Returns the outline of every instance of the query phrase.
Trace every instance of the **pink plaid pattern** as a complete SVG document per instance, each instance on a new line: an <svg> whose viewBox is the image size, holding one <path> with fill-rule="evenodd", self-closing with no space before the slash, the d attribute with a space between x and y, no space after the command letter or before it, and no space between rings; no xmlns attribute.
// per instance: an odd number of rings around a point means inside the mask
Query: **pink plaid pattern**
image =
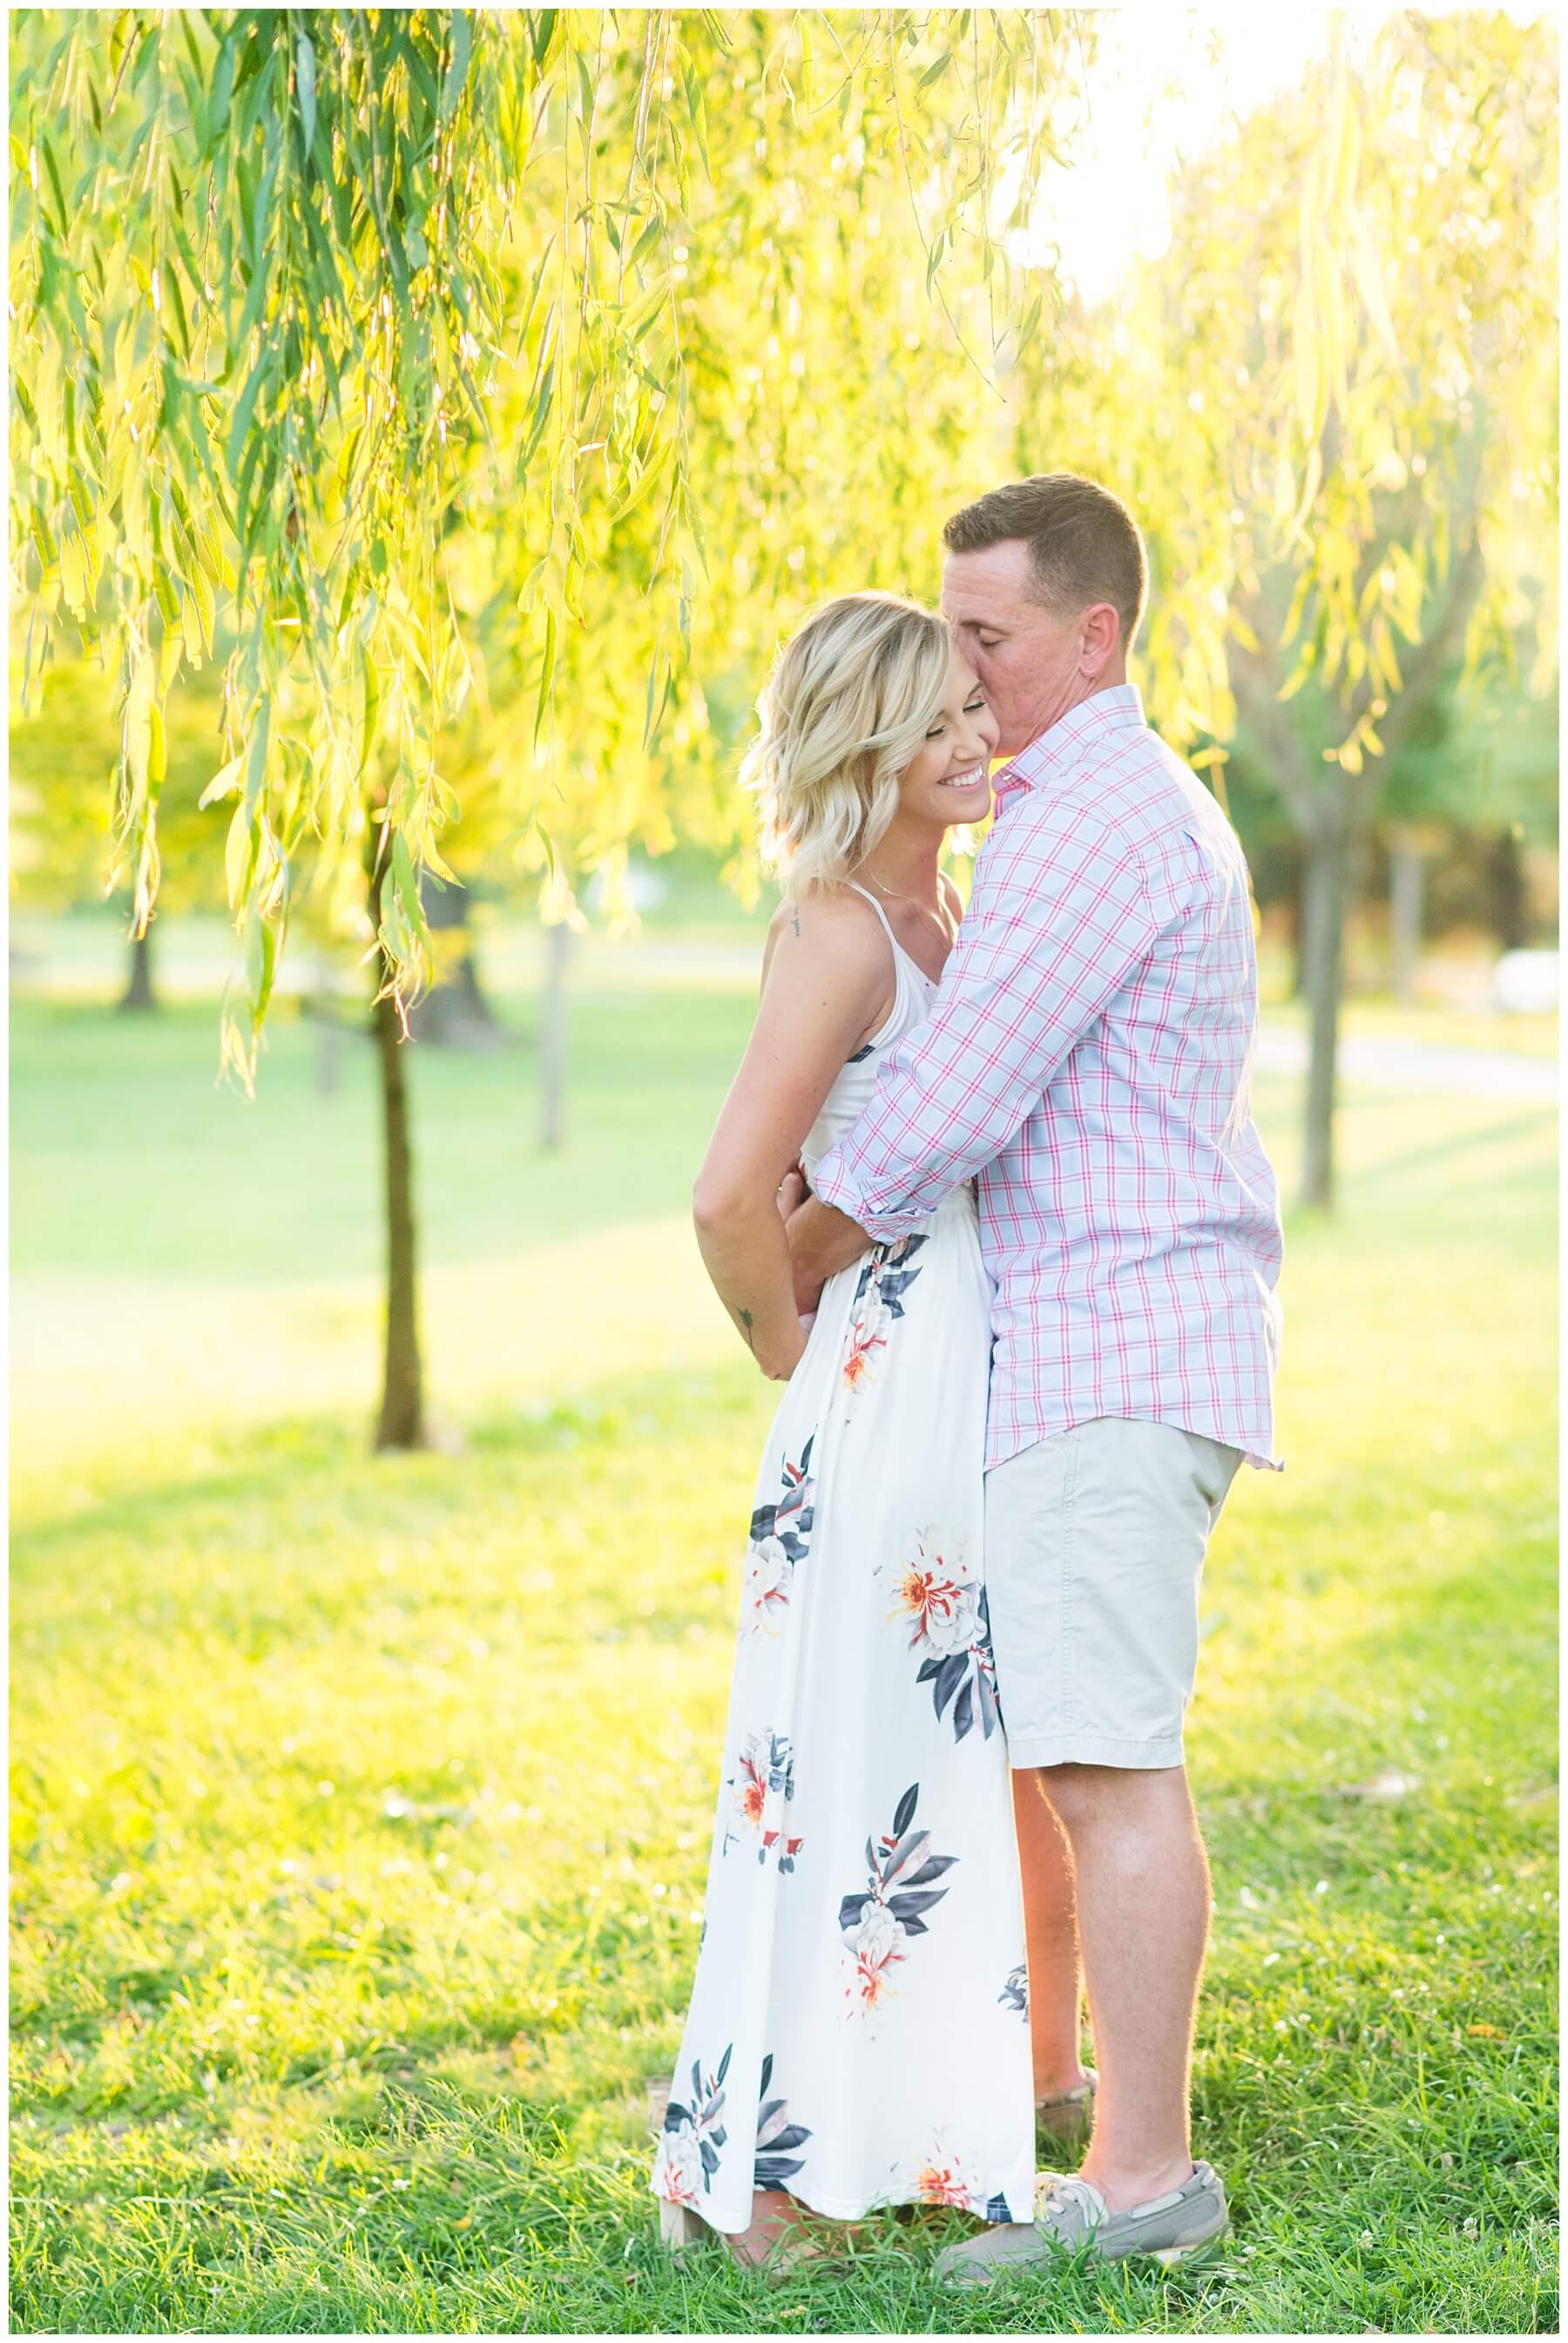
<svg viewBox="0 0 1568 2343"><path fill-rule="evenodd" d="M958 1183L976 1176L982 1252L995 1288L987 1466L1079 1422L1103 1415L1168 1422L1240 1448L1254 1465L1275 1465L1271 1394L1279 1348L1282 1240L1275 1178L1250 1114L1250 1081L1258 1013L1251 908L1241 846L1214 798L1145 723L1138 690L1122 685L1093 694L995 776L996 820L978 859L971 901L928 1021L888 1054L872 1101L845 1140L816 1166L815 1192L885 1242L920 1227Z"/></svg>

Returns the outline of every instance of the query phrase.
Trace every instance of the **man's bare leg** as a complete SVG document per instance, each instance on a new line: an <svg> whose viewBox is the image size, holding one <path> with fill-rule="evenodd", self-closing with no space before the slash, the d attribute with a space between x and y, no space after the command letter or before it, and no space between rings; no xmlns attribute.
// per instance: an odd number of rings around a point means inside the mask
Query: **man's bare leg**
<svg viewBox="0 0 1568 2343"><path fill-rule="evenodd" d="M1019 1770L1012 1775L1015 1817L1020 1850L1027 1940L1030 2014L1034 2092L1037 2100L1061 2097L1085 2080L1081 2056L1081 1976L1072 1863L1068 1842L1057 1815L1043 1795L1040 1775L1032 1770Z"/></svg>
<svg viewBox="0 0 1568 2343"><path fill-rule="evenodd" d="M1115 2210L1123 2210L1182 2184L1191 2174L1189 2100L1192 2026L1208 1926L1210 1893L1207 1863L1183 1769L1125 1769L1070 1764L1040 1770L1041 1786L1068 1834L1076 1881L1079 1930L1100 2080L1092 2137L1081 2170Z"/></svg>

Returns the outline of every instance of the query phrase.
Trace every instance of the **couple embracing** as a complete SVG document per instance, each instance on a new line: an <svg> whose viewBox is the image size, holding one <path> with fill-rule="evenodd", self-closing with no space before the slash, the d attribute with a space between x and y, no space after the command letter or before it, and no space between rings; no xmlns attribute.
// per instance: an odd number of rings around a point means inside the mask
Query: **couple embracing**
<svg viewBox="0 0 1568 2343"><path fill-rule="evenodd" d="M1191 2154L1188 2074L1211 1890L1182 1761L1204 1550L1239 1463L1271 1467L1281 1240L1275 1182L1249 1111L1258 996L1250 892L1239 842L1213 797L1147 726L1125 665L1147 591L1141 536L1121 501L1091 480L1059 473L997 488L947 523L941 615L876 592L829 603L781 649L749 761L785 895L768 938L758 1020L695 1188L698 1236L713 1284L765 1374L786 1384L759 1467L697 1975L652 2177L669 2244L720 2232L738 2258L780 2268L850 2249L849 2224L874 2207L921 2202L963 2207L985 2225L940 2258L946 2282L970 2286L1063 2250L1179 2258L1219 2239L1228 2220L1221 2177ZM994 809L966 910L939 866L948 833ZM1088 2145L1076 2175L1036 2174L1036 2127ZM1080 1986L1086 1988L1096 2067L1081 2063Z"/></svg>

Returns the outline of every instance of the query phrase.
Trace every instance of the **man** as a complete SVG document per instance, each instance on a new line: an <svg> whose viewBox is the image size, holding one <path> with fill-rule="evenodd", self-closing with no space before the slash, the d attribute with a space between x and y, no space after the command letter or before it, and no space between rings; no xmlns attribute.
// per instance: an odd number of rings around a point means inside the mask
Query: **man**
<svg viewBox="0 0 1568 2343"><path fill-rule="evenodd" d="M1000 2224L942 2258L948 2280L973 2285L1060 2246L1176 2258L1220 2237L1228 2218L1221 2178L1189 2151L1191 2035L1211 1903L1206 1861L1184 1775L1182 1722L1197 1664L1197 1594L1206 1543L1240 1461L1274 1467L1271 1402L1282 1249L1275 1182L1248 1108L1258 998L1250 894L1240 844L1214 799L1148 727L1125 665L1147 590L1143 543L1126 507L1093 481L1057 473L997 488L947 523L942 608L985 689L1008 762L995 779L995 822L978 859L971 902L928 1022L890 1056L871 1105L816 1172L815 1194L789 1220L800 1306L867 1244L908 1234L960 1181L977 1176L982 1247L995 1290L987 1465L986 1564L998 1676L1013 1769L1037 1783L1050 1811L1020 1798L1032 1956L1067 1906L1070 1978L1071 1890L1100 2071L1091 2137L1079 2177L1048 2178L1030 2224ZM1071 1860L1051 1855L1060 1823Z"/></svg>

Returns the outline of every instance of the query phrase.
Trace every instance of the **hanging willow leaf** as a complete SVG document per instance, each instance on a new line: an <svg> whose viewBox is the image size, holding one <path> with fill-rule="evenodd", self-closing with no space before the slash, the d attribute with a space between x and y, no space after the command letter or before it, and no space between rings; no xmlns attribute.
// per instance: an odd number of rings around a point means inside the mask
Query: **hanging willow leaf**
<svg viewBox="0 0 1568 2343"><path fill-rule="evenodd" d="M202 790L197 801L199 808L204 809L222 798L238 790L246 759L242 757L235 757L222 766Z"/></svg>
<svg viewBox="0 0 1568 2343"><path fill-rule="evenodd" d="M297 85L307 154L315 146L317 123L315 53L308 34L301 32L296 45Z"/></svg>
<svg viewBox="0 0 1568 2343"><path fill-rule="evenodd" d="M438 116L443 125L450 120L455 110L467 75L471 46L471 34L467 12L459 8L453 11L451 18L452 53L442 87Z"/></svg>

